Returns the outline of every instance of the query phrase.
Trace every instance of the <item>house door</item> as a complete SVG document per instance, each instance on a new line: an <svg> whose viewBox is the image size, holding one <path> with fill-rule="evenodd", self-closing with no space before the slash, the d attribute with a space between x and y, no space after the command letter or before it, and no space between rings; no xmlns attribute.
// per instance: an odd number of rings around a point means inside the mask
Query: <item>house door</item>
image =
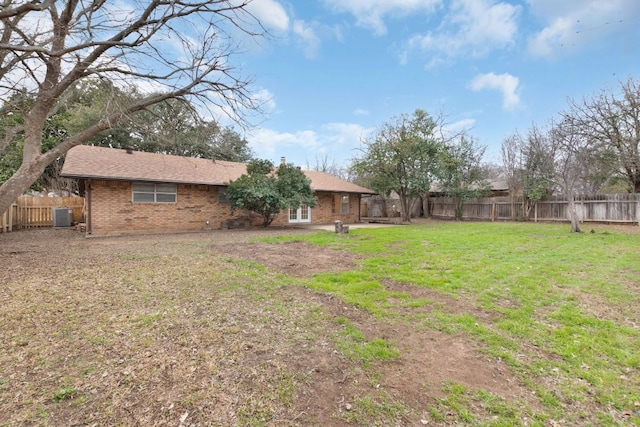
<svg viewBox="0 0 640 427"><path fill-rule="evenodd" d="M297 209L289 209L289 223L311 223L311 208L307 205L303 205Z"/></svg>

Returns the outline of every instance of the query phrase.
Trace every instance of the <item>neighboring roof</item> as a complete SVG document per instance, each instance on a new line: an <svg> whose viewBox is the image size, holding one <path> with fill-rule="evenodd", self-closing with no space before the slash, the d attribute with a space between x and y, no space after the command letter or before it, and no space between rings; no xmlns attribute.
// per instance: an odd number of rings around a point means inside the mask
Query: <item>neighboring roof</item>
<svg viewBox="0 0 640 427"><path fill-rule="evenodd" d="M502 191L509 191L508 181L499 179L495 179L491 180L487 180L490 189L495 192ZM442 192L441 186L437 181L431 185L430 192L433 193L438 193Z"/></svg>
<svg viewBox="0 0 640 427"><path fill-rule="evenodd" d="M81 145L72 148L67 152L61 175L68 178L85 178L179 183L186 184L225 185L246 173L246 165L242 163L134 151L130 153L126 150ZM315 191L326 191L369 194L376 194L371 190L357 185L325 173L313 171L303 171L311 181L311 188Z"/></svg>
<svg viewBox="0 0 640 427"><path fill-rule="evenodd" d="M509 184L507 180L501 179L496 179L492 180L488 180L492 190L495 191L509 191Z"/></svg>

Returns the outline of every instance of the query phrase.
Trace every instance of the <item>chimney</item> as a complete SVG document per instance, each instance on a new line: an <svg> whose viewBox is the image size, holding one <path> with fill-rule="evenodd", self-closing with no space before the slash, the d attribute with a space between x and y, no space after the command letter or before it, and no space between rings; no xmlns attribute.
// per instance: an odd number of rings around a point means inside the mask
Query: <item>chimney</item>
<svg viewBox="0 0 640 427"><path fill-rule="evenodd" d="M129 154L133 154L134 149L135 148L131 146L127 146L126 149L126 153Z"/></svg>
<svg viewBox="0 0 640 427"><path fill-rule="evenodd" d="M281 165L285 165L286 163L286 159L283 155L280 160L281 164Z"/></svg>

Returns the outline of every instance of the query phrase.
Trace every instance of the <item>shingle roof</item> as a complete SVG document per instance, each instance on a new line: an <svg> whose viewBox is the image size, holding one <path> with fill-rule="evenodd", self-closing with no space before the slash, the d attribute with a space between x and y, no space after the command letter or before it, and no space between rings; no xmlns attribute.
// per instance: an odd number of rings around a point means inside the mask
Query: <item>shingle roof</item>
<svg viewBox="0 0 640 427"><path fill-rule="evenodd" d="M335 176L326 173L315 171L304 170L305 175L311 180L311 188L315 191L327 191L351 193L370 194L376 194L375 192L369 189L341 179Z"/></svg>
<svg viewBox="0 0 640 427"><path fill-rule="evenodd" d="M186 157L134 151L130 153L125 150L80 145L73 148L67 152L64 164L60 176L71 178L85 178L142 181L182 183L187 184L224 185L246 173L246 165L242 163ZM371 190L357 185L325 173L314 171L303 171L311 181L311 186L314 191L325 191L370 194L376 194Z"/></svg>

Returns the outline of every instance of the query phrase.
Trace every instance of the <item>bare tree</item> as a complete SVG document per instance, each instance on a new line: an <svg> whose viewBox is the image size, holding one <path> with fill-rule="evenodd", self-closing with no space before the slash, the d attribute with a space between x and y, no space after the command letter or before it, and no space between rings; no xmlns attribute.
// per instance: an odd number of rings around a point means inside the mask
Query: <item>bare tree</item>
<svg viewBox="0 0 640 427"><path fill-rule="evenodd" d="M584 99L580 102L570 101L569 109L562 114L565 120L569 120L577 133L593 141L593 159L592 168L596 164L600 166L599 177L620 177L626 182L626 186L630 192L640 193L640 84L630 78L625 82L620 84L621 91L618 95L604 89L600 94L589 99ZM610 173L612 153L616 158L614 173Z"/></svg>
<svg viewBox="0 0 640 427"><path fill-rule="evenodd" d="M331 159L328 154L324 153L324 154L315 156L315 162L312 166L307 159L306 165L306 169L311 170L322 172L338 177L345 180L350 180L349 168L338 165L335 160Z"/></svg>
<svg viewBox="0 0 640 427"><path fill-rule="evenodd" d="M554 170L555 182L567 197L569 218L571 222L571 232L581 232L580 221L575 202L577 190L581 189L590 156L589 154L590 148L588 139L584 137L570 120L564 120L550 128L549 132L550 146L554 162Z"/></svg>
<svg viewBox="0 0 640 427"><path fill-rule="evenodd" d="M552 123L546 128L541 128L533 124L528 131L526 152L528 156L541 164L547 186L560 190L567 197L569 219L571 223L571 232L581 232L580 219L575 202L577 192L582 189L588 164L590 160L590 141L582 135L574 123L569 120L562 120L558 123Z"/></svg>
<svg viewBox="0 0 640 427"><path fill-rule="evenodd" d="M21 91L33 98L33 103L25 115L24 123L18 128L5 130L0 145L0 156L18 131L22 134L24 143L22 163L19 169L0 186L0 213L9 207L13 200L31 185L48 165L75 145L79 145L130 115L167 99L186 98L200 106L223 111L240 122L249 112L260 108L250 92L250 80L242 77L229 60L240 49L237 39L265 35L264 30L257 19L246 9L251 0L175 1L169 0L118 2L68 0L64 1L20 2L0 0L0 99L5 102ZM120 103L116 97L107 105L102 116L48 150L43 150L42 135L45 124L74 86L89 78L106 78L121 86L135 86L149 94L131 102Z"/></svg>
<svg viewBox="0 0 640 427"><path fill-rule="evenodd" d="M517 215L516 202L518 195L523 194L523 175L522 138L518 133L514 133L503 140L501 150L503 169L509 188L509 195L511 204L512 220L517 219Z"/></svg>

